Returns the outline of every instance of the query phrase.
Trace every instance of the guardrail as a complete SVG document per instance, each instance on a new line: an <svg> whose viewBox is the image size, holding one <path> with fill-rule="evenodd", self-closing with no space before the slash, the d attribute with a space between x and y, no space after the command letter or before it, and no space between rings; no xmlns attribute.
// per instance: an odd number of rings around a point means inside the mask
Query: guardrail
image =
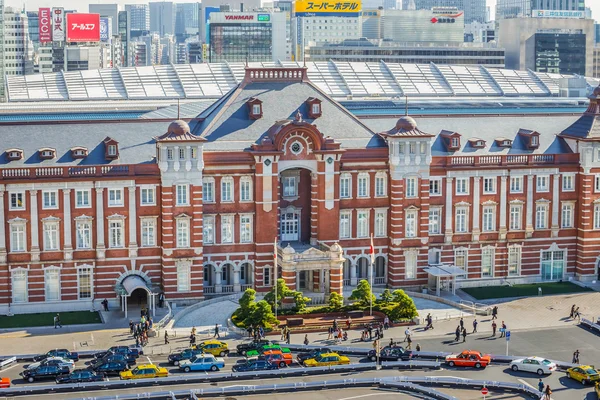
<svg viewBox="0 0 600 400"><path fill-rule="evenodd" d="M585 318L581 318L580 323L581 324L588 328L592 330L596 330L596 331L600 332L600 324L596 323L595 323L591 320L589 320Z"/></svg>
<svg viewBox="0 0 600 400"><path fill-rule="evenodd" d="M5 367L9 365L17 362L17 358L14 356L12 357L10 357L1 361L0 362L0 370Z"/></svg>
<svg viewBox="0 0 600 400"><path fill-rule="evenodd" d="M158 331L166 326L166 324L170 321L173 316L172 309L168 301L166 300L165 299L165 304L168 309L168 312L158 323L154 324L154 328Z"/></svg>

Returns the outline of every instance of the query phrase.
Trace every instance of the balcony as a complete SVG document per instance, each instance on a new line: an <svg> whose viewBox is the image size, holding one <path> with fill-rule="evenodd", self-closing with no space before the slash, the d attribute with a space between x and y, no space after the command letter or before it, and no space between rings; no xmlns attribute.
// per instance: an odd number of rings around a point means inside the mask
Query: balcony
<svg viewBox="0 0 600 400"><path fill-rule="evenodd" d="M431 165L432 168L473 167L493 167L516 166L521 165L526 166L547 165L570 164L579 164L579 154L575 153L569 154L517 154L495 155L433 157Z"/></svg>
<svg viewBox="0 0 600 400"><path fill-rule="evenodd" d="M158 175L158 170L156 164L147 164L143 165L115 165L93 166L52 167L14 168L1 169L0 177L0 181L16 179L14 180L45 178L61 178L84 177L128 176L139 175Z"/></svg>

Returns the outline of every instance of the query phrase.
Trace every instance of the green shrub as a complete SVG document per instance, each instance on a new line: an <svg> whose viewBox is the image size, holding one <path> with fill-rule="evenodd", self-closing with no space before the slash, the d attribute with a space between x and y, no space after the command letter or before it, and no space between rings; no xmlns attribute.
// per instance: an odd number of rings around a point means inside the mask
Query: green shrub
<svg viewBox="0 0 600 400"><path fill-rule="evenodd" d="M361 280L358 284L356 289L353 290L351 295L348 299L358 301L359 305L363 307L369 307L371 303L371 300L374 304L376 299L372 293L370 285L367 280Z"/></svg>
<svg viewBox="0 0 600 400"><path fill-rule="evenodd" d="M329 309L336 312L341 311L344 306L344 300L343 296L336 292L332 292L329 296Z"/></svg>

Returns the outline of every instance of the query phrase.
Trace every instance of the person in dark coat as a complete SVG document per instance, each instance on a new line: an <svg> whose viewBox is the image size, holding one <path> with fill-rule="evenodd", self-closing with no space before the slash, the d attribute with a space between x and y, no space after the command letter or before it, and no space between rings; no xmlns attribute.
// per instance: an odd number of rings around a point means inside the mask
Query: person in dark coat
<svg viewBox="0 0 600 400"><path fill-rule="evenodd" d="M457 326L457 327L455 331L455 341L459 341L461 330L460 331L460 326Z"/></svg>

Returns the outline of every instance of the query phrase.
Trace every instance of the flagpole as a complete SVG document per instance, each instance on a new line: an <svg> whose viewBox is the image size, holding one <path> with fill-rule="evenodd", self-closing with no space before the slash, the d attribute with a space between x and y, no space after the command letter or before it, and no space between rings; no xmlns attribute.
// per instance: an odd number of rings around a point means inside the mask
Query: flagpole
<svg viewBox="0 0 600 400"><path fill-rule="evenodd" d="M277 311L278 301L277 295L278 279L278 275L277 254L277 237L275 237L274 242L274 270L275 290L275 302L274 306L275 312L275 317L277 320L278 309Z"/></svg>
<svg viewBox="0 0 600 400"><path fill-rule="evenodd" d="M373 237L371 234L370 261L370 272L369 276L370 292L370 316L372 316L373 308L373 274L374 252Z"/></svg>

